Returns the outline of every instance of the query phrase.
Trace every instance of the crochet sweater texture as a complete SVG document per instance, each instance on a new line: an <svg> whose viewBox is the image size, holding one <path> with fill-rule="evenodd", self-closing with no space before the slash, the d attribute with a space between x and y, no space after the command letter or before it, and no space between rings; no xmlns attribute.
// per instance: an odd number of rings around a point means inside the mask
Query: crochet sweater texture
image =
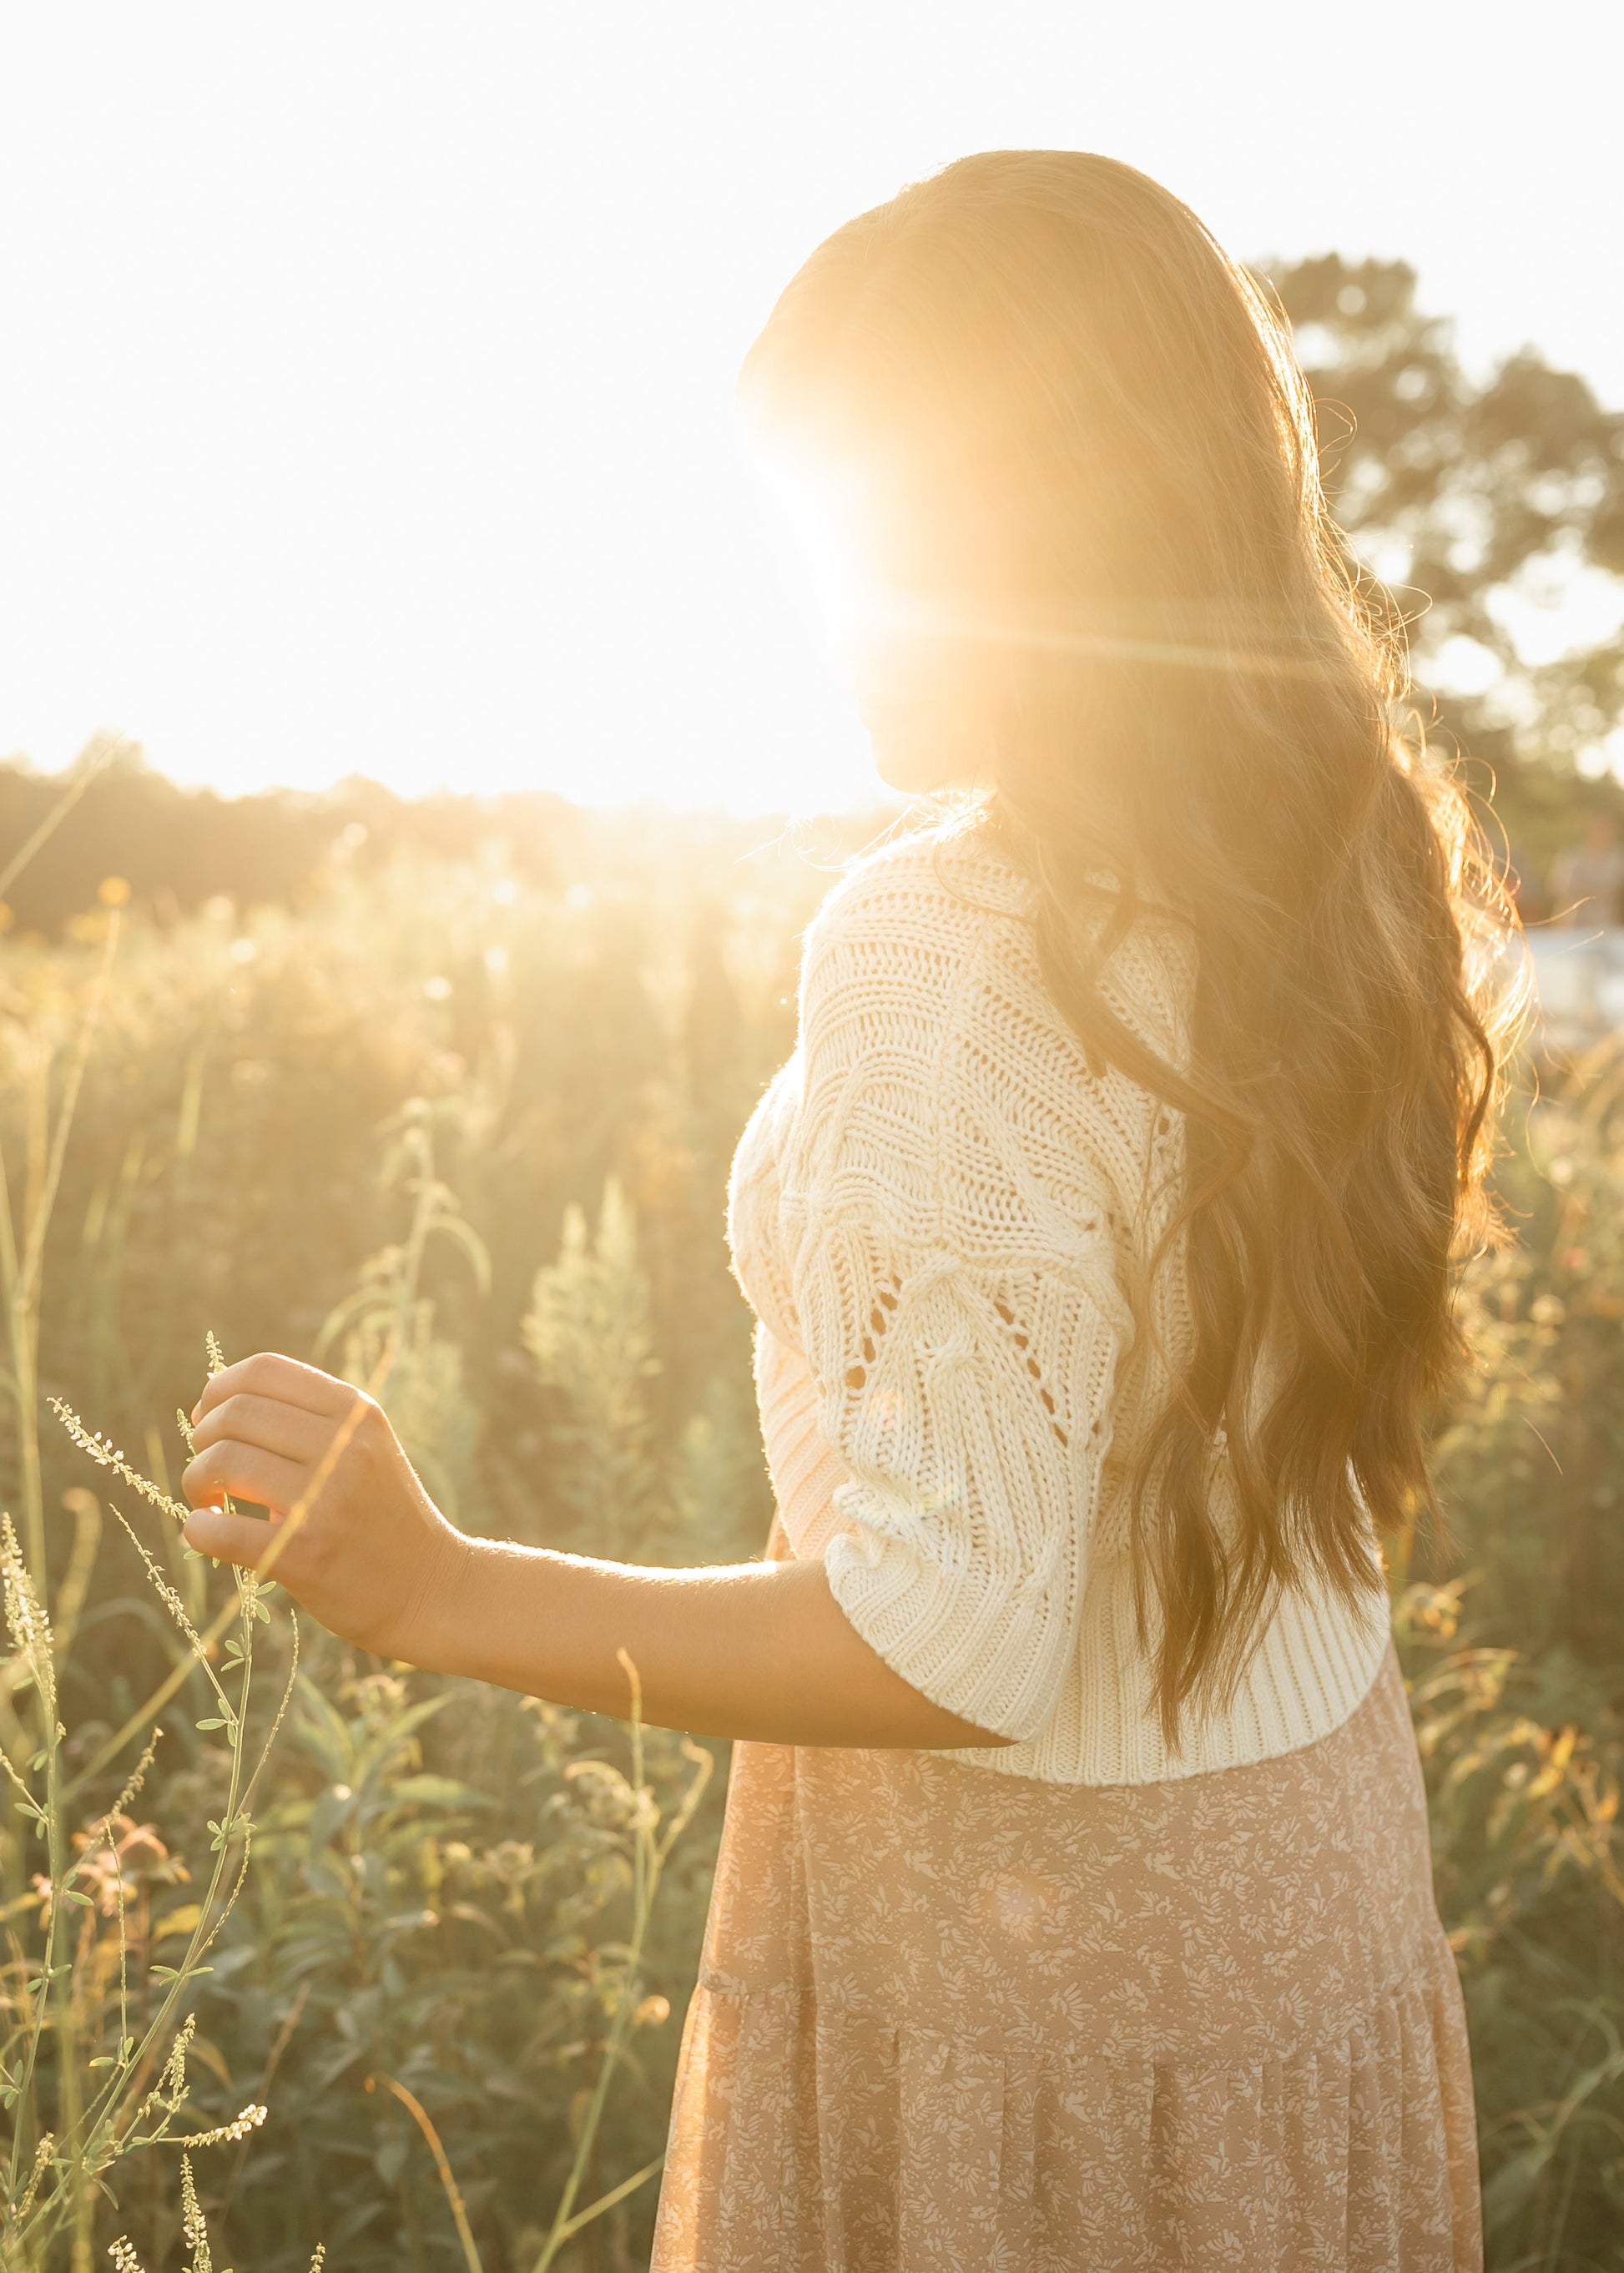
<svg viewBox="0 0 1624 2273"><path fill-rule="evenodd" d="M1151 1702L1151 1659L1136 1635L1127 1477L1169 1384L1162 1347L1177 1363L1193 1330L1177 1251L1148 1288L1157 1332L1136 1334L1132 1295L1180 1194L1183 1118L1115 1068L1095 1073L1041 979L1032 925L1036 888L981 834L932 832L896 840L846 873L805 932L797 1046L750 1116L732 1164L727 1221L735 1274L756 1313L756 1375L767 1459L783 1528L797 1557L823 1557L833 1594L856 1630L904 1679L942 1707L1014 1743L949 1753L993 1772L1083 1784L1147 1783L1258 1761L1315 1742L1347 1720L1373 1684L1390 1632L1385 1590L1353 1609L1327 1592L1281 1592L1232 1704L1187 1723L1169 1753ZM1109 1007L1175 1064L1186 1050L1194 949L1184 927L1148 912L1139 917L1101 977ZM1221 1448L1212 1485L1221 1522L1226 1489Z"/></svg>

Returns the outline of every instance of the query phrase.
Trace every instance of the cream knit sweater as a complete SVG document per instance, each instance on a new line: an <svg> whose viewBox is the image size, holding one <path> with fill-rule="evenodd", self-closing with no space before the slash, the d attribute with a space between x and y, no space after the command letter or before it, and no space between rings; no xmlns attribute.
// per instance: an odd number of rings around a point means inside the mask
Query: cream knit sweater
<svg viewBox="0 0 1624 2273"><path fill-rule="evenodd" d="M1282 1594L1230 1708L1191 1727L1169 1755L1149 1704L1149 1665L1135 1633L1125 1476L1169 1379L1149 1334L1136 1339L1129 1294L1175 1202L1182 1169L1182 1120L1119 1070L1094 1075L1041 979L1030 922L1035 890L981 836L906 836L858 864L831 892L805 934L797 1048L758 1103L733 1162L728 1218L735 1273L757 1315L755 1366L768 1462L784 1529L797 1557L823 1557L833 1593L855 1628L907 1682L948 1710L1016 1743L949 1754L996 1772L1084 1784L1143 1783L1258 1761L1310 1744L1345 1722L1372 1685L1389 1634L1386 1593L1372 1586L1366 1617L1327 1595ZM1139 918L1102 981L1113 1009L1176 1062L1184 1046L1193 962L1187 934L1166 919ZM1177 1268L1156 1279L1156 1328L1176 1361L1191 1324Z"/></svg>

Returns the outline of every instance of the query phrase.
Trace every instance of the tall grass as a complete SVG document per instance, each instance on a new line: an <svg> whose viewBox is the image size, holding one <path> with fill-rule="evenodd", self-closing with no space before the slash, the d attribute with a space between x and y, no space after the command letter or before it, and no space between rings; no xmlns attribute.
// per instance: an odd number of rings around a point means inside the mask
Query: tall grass
<svg viewBox="0 0 1624 2273"><path fill-rule="evenodd" d="M470 1529L679 1563L755 1552L771 1515L748 1383L748 1317L726 1269L723 1181L738 1127L791 1039L796 934L828 878L786 850L695 822L680 845L632 821L583 832L577 872L554 890L518 892L494 843L476 861L405 864L362 883L339 864L299 917L214 911L164 932L121 911L116 885L60 948L10 940L0 949L0 1149L8 1182L1 1237L12 1392L0 1417L0 1472L18 1523L5 1565L11 1647L0 1677L0 1744L14 1802L0 1829L7 2160L19 2262L78 2273L122 2239L134 2265L234 2262L250 2273L392 2268L622 2273L644 2260L679 2024L693 1970L719 1816L711 1751L639 1727L602 1721L369 1658L183 1550L171 1503L184 1442L162 1420L196 1395L203 1321L234 1351L278 1347L374 1381L434 1494ZM1493 2266L1624 2267L1620 1701L1624 1667L1624 1131L1617 1065L1600 1059L1546 1090L1506 1172L1521 1237L1466 1289L1483 1361L1440 1433L1438 1463L1458 1549L1395 1572L1402 1653L1432 1789L1438 1881L1471 2009ZM50 1398L102 1431L99 1453L49 1420Z"/></svg>
<svg viewBox="0 0 1624 2273"><path fill-rule="evenodd" d="M208 1661L223 1618L204 1642L176 1591L131 1532L149 1577L210 1683L221 1711L206 1725L224 1729L232 1762L221 1819L211 1823L214 1859L180 1964L152 1969L151 2011L132 2022L123 1879L117 1868L117 1834L152 1765L158 1729L99 1823L71 1842L67 1806L79 1786L66 1771L58 1648L79 1624L88 1576L85 1497L56 1634L52 1632L40 1444L39 1330L43 1257L82 1084L106 998L118 939L119 889L109 887L102 952L76 1015L37 1019L24 1031L29 1065L20 1224L0 1160L0 1271L7 1306L9 1379L26 1551L8 1513L0 1517L0 1583L11 1651L4 1670L8 1743L0 1756L26 1843L41 1849L45 1871L33 1874L34 1948L21 1945L16 1921L28 1897L6 1902L7 1959L0 1972L0 2098L9 2119L0 2259L20 2269L49 2263L56 2239L64 2238L75 2273L93 2263L95 2208L113 2166L135 2153L169 2143L188 2093L185 2073L192 2017L177 2026L177 2010L240 1891L250 1850L247 1801L286 1706L285 1695L254 1771L244 1781L242 1733L252 1677L254 1622L268 1615L252 1575L238 1585L235 1607L241 1634L227 1645L226 1665L239 1684L235 1702ZM97 1460L170 1514L185 1513L61 1407L69 1432ZM114 1932L98 1934L93 1885L103 1854L115 1857ZM193 2146L242 2139L264 2115L255 2106L188 2135ZM89 773L85 772L5 870L7 881L71 807ZM55 2129L46 2127L47 2083L54 2087Z"/></svg>

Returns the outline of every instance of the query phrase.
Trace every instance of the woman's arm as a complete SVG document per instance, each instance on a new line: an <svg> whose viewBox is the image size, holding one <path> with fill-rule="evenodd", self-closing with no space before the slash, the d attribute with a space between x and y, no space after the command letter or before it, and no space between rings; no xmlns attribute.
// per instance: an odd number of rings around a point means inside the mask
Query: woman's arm
<svg viewBox="0 0 1624 2273"><path fill-rule="evenodd" d="M625 1717L631 1700L620 1651L636 1666L647 1722L711 1736L801 1744L948 1748L1005 1743L935 1705L895 1673L855 1631L831 1595L822 1564L780 1558L733 1566L669 1571L598 1561L463 1535L435 1509L379 1405L347 1384L286 1357L261 1354L213 1377L194 1412L196 1453L182 1481L192 1512L184 1536L196 1550L272 1576L324 1624L359 1646L435 1670L462 1674L565 1705ZM271 1522L220 1511L225 1493L271 1510Z"/></svg>

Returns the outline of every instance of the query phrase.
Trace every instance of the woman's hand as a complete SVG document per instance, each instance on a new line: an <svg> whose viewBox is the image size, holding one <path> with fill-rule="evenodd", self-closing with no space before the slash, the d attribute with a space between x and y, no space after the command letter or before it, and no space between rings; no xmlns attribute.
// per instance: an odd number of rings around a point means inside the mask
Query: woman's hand
<svg viewBox="0 0 1624 2273"><path fill-rule="evenodd" d="M453 1588L470 1542L435 1508L379 1405L364 1392L312 1367L278 1354L260 1353L212 1377L193 1412L195 1455L183 1474L182 1489L193 1511L183 1536L199 1552L272 1576L329 1630L368 1650L419 1662L432 1654L432 1613ZM270 1521L221 1511L226 1495L267 1508Z"/></svg>

